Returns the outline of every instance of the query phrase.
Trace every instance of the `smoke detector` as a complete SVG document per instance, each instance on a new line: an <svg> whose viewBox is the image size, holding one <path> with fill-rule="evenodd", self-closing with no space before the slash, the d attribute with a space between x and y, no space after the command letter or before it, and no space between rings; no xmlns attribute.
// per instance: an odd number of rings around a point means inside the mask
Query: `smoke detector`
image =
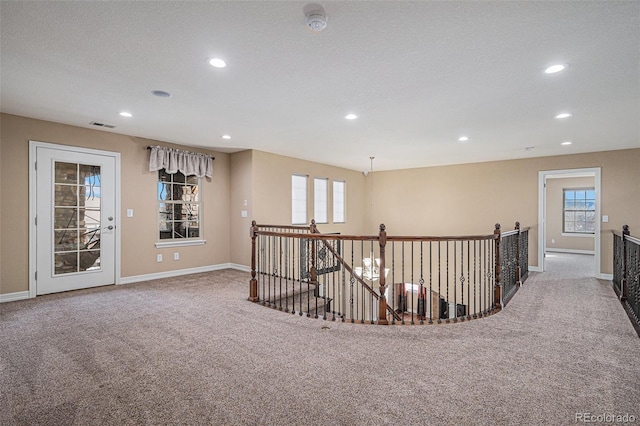
<svg viewBox="0 0 640 426"><path fill-rule="evenodd" d="M316 32L320 32L326 28L327 24L327 16L322 6L318 4L308 4L304 9L305 16L305 20L307 25L312 31Z"/></svg>

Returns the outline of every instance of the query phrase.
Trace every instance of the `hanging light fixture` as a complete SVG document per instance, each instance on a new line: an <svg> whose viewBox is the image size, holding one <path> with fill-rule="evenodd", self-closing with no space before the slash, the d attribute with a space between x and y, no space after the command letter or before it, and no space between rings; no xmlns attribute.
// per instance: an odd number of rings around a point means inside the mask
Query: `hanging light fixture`
<svg viewBox="0 0 640 426"><path fill-rule="evenodd" d="M369 193L370 201L369 211L370 227L370 231L373 235L375 232L375 230L373 226L373 161L375 157L374 156L370 156L370 172L369 170L370 176L370 195Z"/></svg>

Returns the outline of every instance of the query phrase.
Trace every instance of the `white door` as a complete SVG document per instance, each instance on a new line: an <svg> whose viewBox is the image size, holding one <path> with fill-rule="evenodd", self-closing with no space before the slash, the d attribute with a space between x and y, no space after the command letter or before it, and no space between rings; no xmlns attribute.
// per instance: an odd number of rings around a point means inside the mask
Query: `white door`
<svg viewBox="0 0 640 426"><path fill-rule="evenodd" d="M36 151L36 260L36 291L38 295L111 284L115 284L116 210L116 156L37 146Z"/></svg>

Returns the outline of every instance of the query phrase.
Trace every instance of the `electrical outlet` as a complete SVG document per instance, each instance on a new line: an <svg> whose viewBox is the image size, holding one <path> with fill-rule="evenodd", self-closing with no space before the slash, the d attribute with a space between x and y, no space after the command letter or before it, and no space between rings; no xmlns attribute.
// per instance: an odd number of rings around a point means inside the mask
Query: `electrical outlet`
<svg viewBox="0 0 640 426"><path fill-rule="evenodd" d="M126 213L128 218L130 218L134 216L133 209L127 209Z"/></svg>
<svg viewBox="0 0 640 426"><path fill-rule="evenodd" d="M174 260L179 260L179 252L174 252Z"/></svg>
<svg viewBox="0 0 640 426"><path fill-rule="evenodd" d="M555 239L552 239L551 242L553 244L555 244Z"/></svg>
<svg viewBox="0 0 640 426"><path fill-rule="evenodd" d="M163 261L163 257L162 254L157 254L157 262L161 262Z"/></svg>

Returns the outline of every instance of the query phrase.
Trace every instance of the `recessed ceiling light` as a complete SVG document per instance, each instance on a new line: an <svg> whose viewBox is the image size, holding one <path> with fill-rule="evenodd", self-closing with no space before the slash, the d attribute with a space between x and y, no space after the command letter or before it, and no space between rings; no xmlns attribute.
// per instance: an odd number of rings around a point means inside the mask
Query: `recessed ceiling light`
<svg viewBox="0 0 640 426"><path fill-rule="evenodd" d="M570 145L573 143L570 141L565 141L560 144L566 146L568 145Z"/></svg>
<svg viewBox="0 0 640 426"><path fill-rule="evenodd" d="M222 139L228 140L231 139L231 136L226 134L222 136Z"/></svg>
<svg viewBox="0 0 640 426"><path fill-rule="evenodd" d="M458 138L458 141L463 142L470 140L468 139L470 138L466 136L462 136Z"/></svg>
<svg viewBox="0 0 640 426"><path fill-rule="evenodd" d="M356 119L357 117L357 115L353 114L349 114L345 116L345 119L352 120Z"/></svg>
<svg viewBox="0 0 640 426"><path fill-rule="evenodd" d="M572 114L570 113L560 113L555 116L555 118L560 119L568 118L572 116Z"/></svg>
<svg viewBox="0 0 640 426"><path fill-rule="evenodd" d="M566 65L560 64L555 64L546 68L544 72L548 74L551 74L559 72L565 69L566 67Z"/></svg>
<svg viewBox="0 0 640 426"><path fill-rule="evenodd" d="M171 97L171 94L168 92L161 90L153 90L151 93L155 96L161 97L163 98L167 98Z"/></svg>
<svg viewBox="0 0 640 426"><path fill-rule="evenodd" d="M226 67L226 62L223 60L219 58L212 58L209 60L209 64L214 67L217 68L222 68Z"/></svg>
<svg viewBox="0 0 640 426"><path fill-rule="evenodd" d="M120 116L127 117L132 117L132 114L128 112L123 111L119 113Z"/></svg>

